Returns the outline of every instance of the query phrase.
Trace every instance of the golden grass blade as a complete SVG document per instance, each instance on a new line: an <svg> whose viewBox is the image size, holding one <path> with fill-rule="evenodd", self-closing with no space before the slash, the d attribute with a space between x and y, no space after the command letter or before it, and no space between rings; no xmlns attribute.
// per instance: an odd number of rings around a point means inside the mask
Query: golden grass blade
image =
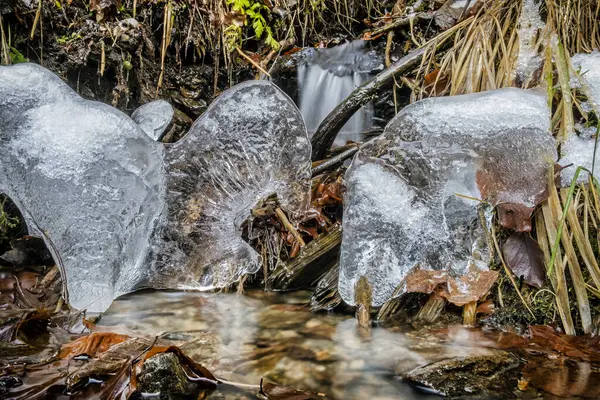
<svg viewBox="0 0 600 400"><path fill-rule="evenodd" d="M600 288L600 269L590 242L586 238L576 212L576 207L579 203L576 201L569 206L567 210L567 219L580 254L597 288ZM563 207L567 207L567 203L568 189L561 189Z"/></svg>
<svg viewBox="0 0 600 400"><path fill-rule="evenodd" d="M497 237L493 223L491 227L492 232L491 236L496 250L506 275L510 280L516 292L523 304L532 316L532 317L536 318L534 314L530 308L527 302L524 298L516 282L505 261L502 252L498 243Z"/></svg>
<svg viewBox="0 0 600 400"><path fill-rule="evenodd" d="M576 333L573 320L571 316L570 309L567 286L564 277L564 268L556 268L556 274L548 276L555 293L556 308L560 317L565 333L569 335L575 335ZM549 235L547 231L546 232L544 209L535 216L537 240L543 253L546 267L550 266L549 265L551 255L549 243ZM562 260L559 260L562 266ZM545 213L549 214L549 210Z"/></svg>
<svg viewBox="0 0 600 400"><path fill-rule="evenodd" d="M553 178L554 174L552 172L549 179L549 197L547 201L554 225L558 227L554 240L554 244L550 264L548 268L549 273L552 273L557 254L558 245L561 243L564 249L572 282L572 286L575 293L581 319L582 326L584 333L591 333L593 326L590 307L584 280L580 265L565 222L570 204L574 193L574 187L580 172L582 170L580 166L577 170L569 191L566 201L566 206L563 210L561 206L559 196Z"/></svg>
<svg viewBox="0 0 600 400"><path fill-rule="evenodd" d="M570 72L571 70L564 47L556 37L551 40L551 45L555 62L555 66L559 80L561 91L562 118L560 126L559 139L564 141L574 133L574 122L572 98L570 84Z"/></svg>

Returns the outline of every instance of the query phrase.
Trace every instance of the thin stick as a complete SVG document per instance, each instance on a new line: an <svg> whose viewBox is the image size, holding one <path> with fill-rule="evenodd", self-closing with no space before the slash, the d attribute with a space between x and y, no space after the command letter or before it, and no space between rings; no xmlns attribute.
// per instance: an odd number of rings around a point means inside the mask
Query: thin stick
<svg viewBox="0 0 600 400"><path fill-rule="evenodd" d="M0 16L0 41L2 52L3 59L5 65L7 65L11 64L11 60L9 54L8 45L4 31L3 26L3 22L1 14Z"/></svg>
<svg viewBox="0 0 600 400"><path fill-rule="evenodd" d="M331 158L325 160L320 164L312 169L312 178L326 171L337 167L343 164L345 160L352 157L359 150L360 146L351 147L351 148Z"/></svg>
<svg viewBox="0 0 600 400"><path fill-rule="evenodd" d="M261 72L267 76L270 77L272 76L263 68L257 63L248 56L237 46L236 45L236 49L239 54L248 61L256 68Z"/></svg>
<svg viewBox="0 0 600 400"><path fill-rule="evenodd" d="M105 66L105 45L103 40L99 43L101 43L101 55L100 72L100 76L104 76Z"/></svg>
<svg viewBox="0 0 600 400"><path fill-rule="evenodd" d="M35 36L35 31L39 22L41 14L42 6L42 0L38 0L38 5L37 9L32 28L30 35L30 39L33 40Z"/></svg>
<svg viewBox="0 0 600 400"><path fill-rule="evenodd" d="M298 242L302 248L305 246L305 242L303 240L301 236L298 232L289 221L284 212L278 207L275 211L279 219L287 230L291 233Z"/></svg>
<svg viewBox="0 0 600 400"><path fill-rule="evenodd" d="M532 317L536 318L534 314L528 305L520 291L517 284L514 279L508 267L505 262L499 245L496 236L495 230L493 225L491 226L492 232L492 238L500 259L501 263L502 264L506 274L510 280L518 295L524 305L532 316Z"/></svg>

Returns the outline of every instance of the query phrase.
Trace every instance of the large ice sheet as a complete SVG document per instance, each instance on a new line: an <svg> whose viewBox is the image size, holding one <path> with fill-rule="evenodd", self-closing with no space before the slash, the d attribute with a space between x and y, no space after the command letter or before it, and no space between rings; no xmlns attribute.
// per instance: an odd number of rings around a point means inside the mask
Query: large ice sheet
<svg viewBox="0 0 600 400"><path fill-rule="evenodd" d="M8 120L3 120L0 126L0 164L1 172L0 191L6 192L15 202L23 214L30 232L44 237L57 262L63 262L70 302L74 307L105 310L115 297L132 289L145 266L147 249L164 206L164 168L161 161L163 149L155 145L129 117L109 105L82 99L57 77L35 64L20 64L12 67L0 67L0 114L13 116Z"/></svg>
<svg viewBox="0 0 600 400"><path fill-rule="evenodd" d="M549 131L550 115L544 94L516 89L502 89L495 91L452 97L426 99L407 107L388 124L383 135L366 144L357 155L346 175L347 192L344 216L339 289L343 299L350 304L354 304L354 287L360 276L366 276L373 289L373 305L377 306L386 301L408 272L416 266L426 269L444 269L455 275L465 274L470 267L487 268L487 252L485 236L477 210L478 199L509 209L514 206L529 210L544 197L548 168L556 159L555 143ZM523 221L517 228L527 229Z"/></svg>
<svg viewBox="0 0 600 400"><path fill-rule="evenodd" d="M258 200L276 192L281 204L289 210L299 213L308 209L311 171L310 145L301 114L288 96L272 84L265 81L252 81L240 84L220 96L194 124L186 136L167 150L169 220L166 226L167 243L162 250L164 261L158 267L161 281L154 285L169 287L175 286L202 289L225 286L239 279L242 274L256 272L260 265L259 255L241 238L241 226ZM184 267L186 274L169 274L170 270Z"/></svg>
<svg viewBox="0 0 600 400"><path fill-rule="evenodd" d="M565 186L569 185L574 177L577 167L581 166L587 168L590 172L594 166L594 175L596 178L600 177L597 171L600 166L600 151L597 151L595 165L593 162L594 159L595 135L586 135L580 132L578 136L570 136L561 147L561 156L560 164L564 166L572 165L561 172L561 183ZM574 68L579 71L579 75L584 86L585 93L589 96L588 100L592 109L596 115L600 115L600 51L595 51L589 54L580 53L572 57L571 61ZM580 173L578 180L582 181L587 180L588 173Z"/></svg>
<svg viewBox="0 0 600 400"><path fill-rule="evenodd" d="M310 145L301 116L291 100L271 83L249 82L226 91L195 124L183 140L170 146L152 140L149 135L160 133L167 125L169 110L163 103L152 103L134 115L144 129L128 116L107 105L82 99L57 77L35 64L22 64L11 67L0 67L0 155L0 191L9 195L22 211L30 232L44 237L56 260L64 266L71 305L99 312L105 310L116 296L144 286L167 288L209 288L229 285L242 275L259 269L259 257L240 237L240 226L260 197L276 192L283 206L293 213L301 213L307 208L310 185Z"/></svg>

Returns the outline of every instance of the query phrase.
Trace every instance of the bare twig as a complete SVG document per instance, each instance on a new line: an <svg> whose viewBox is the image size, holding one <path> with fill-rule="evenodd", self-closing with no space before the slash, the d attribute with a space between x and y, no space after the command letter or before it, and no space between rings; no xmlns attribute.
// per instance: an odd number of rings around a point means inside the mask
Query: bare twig
<svg viewBox="0 0 600 400"><path fill-rule="evenodd" d="M236 51L244 58L248 61L256 68L261 72L267 76L270 77L272 76L263 68L251 58L247 55L237 46L236 47Z"/></svg>
<svg viewBox="0 0 600 400"><path fill-rule="evenodd" d="M283 211L278 207L275 211L280 221L284 226L294 237L297 240L301 247L305 247L305 243L301 236L298 232L289 221L287 217Z"/></svg>
<svg viewBox="0 0 600 400"><path fill-rule="evenodd" d="M35 32L40 19L42 8L42 0L38 0L38 5L34 20L31 31L30 36L30 40L33 40L35 36Z"/></svg>
<svg viewBox="0 0 600 400"><path fill-rule="evenodd" d="M313 168L312 172L312 176L314 177L324 172L335 168L343 164L345 160L351 158L359 150L360 146L355 146L331 158L325 160L317 166Z"/></svg>

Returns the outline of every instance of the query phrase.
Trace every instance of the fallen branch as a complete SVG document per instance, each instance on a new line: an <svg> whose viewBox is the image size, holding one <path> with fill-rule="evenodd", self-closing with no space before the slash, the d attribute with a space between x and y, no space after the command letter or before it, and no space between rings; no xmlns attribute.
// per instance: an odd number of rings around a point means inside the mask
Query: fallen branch
<svg viewBox="0 0 600 400"><path fill-rule="evenodd" d="M311 141L313 151L312 156L313 160L320 160L324 158L326 153L333 143L338 133L345 124L352 116L360 108L376 97L378 91L392 80L395 75L404 73L419 65L426 48L422 47L404 56L390 67L376 76L370 81L361 86L356 89L325 118L318 128Z"/></svg>
<svg viewBox="0 0 600 400"><path fill-rule="evenodd" d="M355 146L331 158L325 160L317 166L312 169L312 178L324 172L335 168L343 164L346 159L350 158L359 150L360 146Z"/></svg>
<svg viewBox="0 0 600 400"><path fill-rule="evenodd" d="M339 250L342 238L341 229L339 226L335 226L329 233L323 234L306 246L297 257L286 263L279 263L268 279L271 286L279 290L288 290L295 287L300 287L304 285L310 285L315 278L315 276L319 277L324 274L331 265L330 261L334 260Z"/></svg>

